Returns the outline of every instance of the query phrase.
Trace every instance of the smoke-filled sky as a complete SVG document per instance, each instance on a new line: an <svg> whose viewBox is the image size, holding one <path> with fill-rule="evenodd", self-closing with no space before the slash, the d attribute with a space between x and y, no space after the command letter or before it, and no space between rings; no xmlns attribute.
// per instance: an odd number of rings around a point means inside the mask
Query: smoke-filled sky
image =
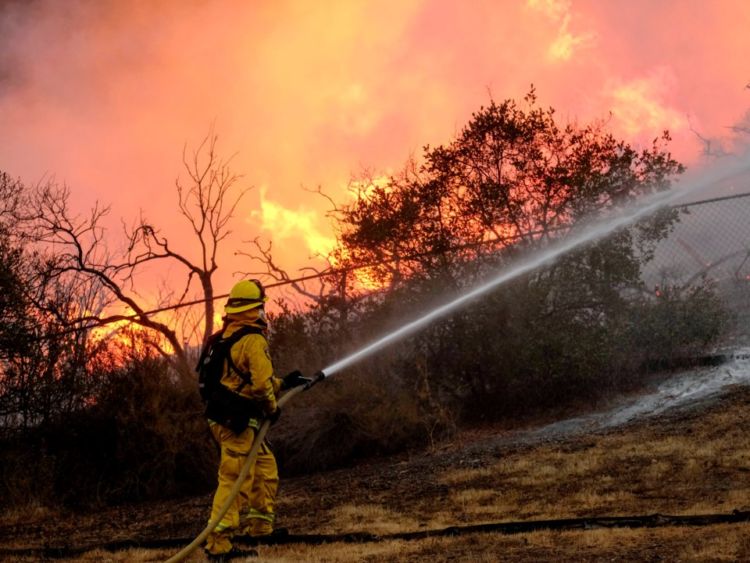
<svg viewBox="0 0 750 563"><path fill-rule="evenodd" d="M320 187L338 201L344 201L348 180L366 170L378 175L398 170L410 155L419 155L423 146L448 142L482 104L494 99L521 98L534 83L541 104L554 107L562 120L608 119L612 131L638 145L648 143L664 129L672 131L674 155L691 167L702 165L704 144L697 138L728 138L731 126L744 118L750 105L750 3L746 0L390 0L262 1L240 0L61 0L0 1L0 169L31 183L51 177L72 187L75 207L83 212L96 201L113 204L113 242L121 216L129 222L140 210L174 237L185 235L175 205L174 179L180 174L183 145L196 146L213 126L225 157L236 153L232 165L253 188L239 210L235 238L221 259L225 273L219 284L228 286L233 272L253 269L231 253L245 240L259 236L273 240L276 255L292 274L310 263L309 256L330 248L332 232L324 214L329 202L303 189Z"/></svg>

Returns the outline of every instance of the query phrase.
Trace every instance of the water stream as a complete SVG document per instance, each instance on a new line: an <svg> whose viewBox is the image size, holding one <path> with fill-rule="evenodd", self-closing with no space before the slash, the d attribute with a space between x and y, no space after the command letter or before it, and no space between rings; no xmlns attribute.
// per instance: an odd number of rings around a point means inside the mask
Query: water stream
<svg viewBox="0 0 750 563"><path fill-rule="evenodd" d="M721 166L716 166L700 174L684 179L669 191L657 193L641 199L638 205L622 210L619 214L594 223L563 238L542 251L534 253L515 264L498 272L497 276L398 328L323 369L322 373L326 378L342 370L397 341L421 329L433 321L454 311L492 290L504 283L552 262L559 257L588 244L604 238L614 232L650 215L659 209L702 189L750 171L750 158L741 159L735 158Z"/></svg>

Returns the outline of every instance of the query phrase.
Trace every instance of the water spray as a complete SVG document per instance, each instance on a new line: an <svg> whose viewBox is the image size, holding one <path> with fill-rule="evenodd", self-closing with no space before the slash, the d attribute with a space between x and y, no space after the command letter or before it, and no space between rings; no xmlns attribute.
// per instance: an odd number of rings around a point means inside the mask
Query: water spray
<svg viewBox="0 0 750 563"><path fill-rule="evenodd" d="M563 255L587 244L598 240L653 213L659 209L703 187L710 186L743 173L750 172L750 163L746 159L731 164L719 170L715 167L698 177L683 181L679 184L680 188L654 194L640 200L637 206L622 210L619 214L596 222L583 229L560 240L543 251L536 252L520 263L458 297L365 346L359 350L321 370L315 374L316 382L324 379L359 361L377 351L419 330L431 322L456 310L500 285L549 263Z"/></svg>

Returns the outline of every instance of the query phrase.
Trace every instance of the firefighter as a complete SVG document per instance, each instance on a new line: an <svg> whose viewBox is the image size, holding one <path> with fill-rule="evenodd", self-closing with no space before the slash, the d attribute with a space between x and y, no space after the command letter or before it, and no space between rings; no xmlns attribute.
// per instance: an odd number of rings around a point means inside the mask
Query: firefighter
<svg viewBox="0 0 750 563"><path fill-rule="evenodd" d="M210 522L218 514L241 470L263 418L267 418L275 422L281 413L277 405L277 393L282 390L309 382L297 370L282 379L274 376L266 335L267 323L264 306L267 299L263 286L258 280L243 280L232 288L226 305L222 338L229 339L233 333L242 330L248 332L231 345L220 384L242 398L245 412L240 425L227 423L223 413L212 414L210 404L207 413L211 432L220 449L220 463L218 473L218 484L213 501ZM246 557L251 553L233 548L231 540L235 535L262 536L273 533L275 516L274 508L278 484L278 472L275 458L267 444L263 442L255 463L233 504L206 540L205 551L210 561L227 561L238 556Z"/></svg>

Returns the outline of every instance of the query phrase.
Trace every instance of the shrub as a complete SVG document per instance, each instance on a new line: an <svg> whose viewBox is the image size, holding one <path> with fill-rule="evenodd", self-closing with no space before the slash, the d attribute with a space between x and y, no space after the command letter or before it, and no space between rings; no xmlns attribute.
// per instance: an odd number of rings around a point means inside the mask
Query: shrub
<svg viewBox="0 0 750 563"><path fill-rule="evenodd" d="M730 315L712 285L705 281L687 288L669 287L662 288L657 296L639 302L633 307L630 325L629 344L641 364L660 367L669 367L675 363L702 353L717 341L729 323Z"/></svg>
<svg viewBox="0 0 750 563"><path fill-rule="evenodd" d="M0 497L9 503L35 501L76 507L170 497L208 491L215 483L216 453L210 440L197 390L179 385L169 371L165 360L151 356L142 356L110 371L104 378L104 384L88 408L65 414L43 425L8 439L2 450L2 486Z"/></svg>
<svg viewBox="0 0 750 563"><path fill-rule="evenodd" d="M338 467L363 459L396 452L415 446L424 446L452 430L452 421L446 414L430 408L420 390L406 385L399 372L389 369L390 362L372 361L338 374L299 398L284 412L283 421L276 429L272 438L281 469L286 475L305 473Z"/></svg>

